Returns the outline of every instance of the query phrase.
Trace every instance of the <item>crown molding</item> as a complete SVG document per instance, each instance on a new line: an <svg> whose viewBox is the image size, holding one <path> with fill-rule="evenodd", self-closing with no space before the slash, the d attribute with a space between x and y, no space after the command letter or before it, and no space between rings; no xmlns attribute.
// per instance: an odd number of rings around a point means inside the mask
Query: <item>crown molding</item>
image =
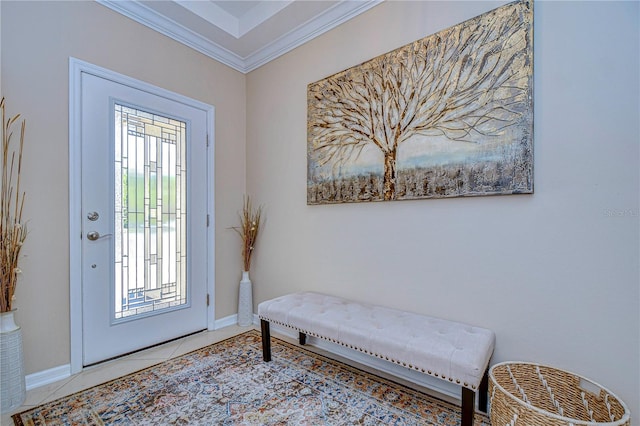
<svg viewBox="0 0 640 426"><path fill-rule="evenodd" d="M248 72L257 68L315 38L381 3L383 0L369 0L367 1L341 1L332 7L272 42L245 58L245 62Z"/></svg>
<svg viewBox="0 0 640 426"><path fill-rule="evenodd" d="M195 1L173 0L179 5L226 32L236 38L240 38L240 20L211 1Z"/></svg>
<svg viewBox="0 0 640 426"><path fill-rule="evenodd" d="M245 57L239 55L148 7L138 0L125 1L117 0L95 0L100 4L185 45L203 54L243 73L248 73L341 24L381 3L384 0L348 1L344 0L315 17Z"/></svg>
<svg viewBox="0 0 640 426"><path fill-rule="evenodd" d="M173 0L179 5L187 9L217 27L238 39L270 18L292 3L294 0L266 1L260 2L239 18L234 16L213 2L205 1L179 0Z"/></svg>
<svg viewBox="0 0 640 426"><path fill-rule="evenodd" d="M239 71L244 72L245 65L245 61L242 57L215 43L148 7L136 0L129 1L109 0L95 0L100 4L109 8L131 19L210 57Z"/></svg>

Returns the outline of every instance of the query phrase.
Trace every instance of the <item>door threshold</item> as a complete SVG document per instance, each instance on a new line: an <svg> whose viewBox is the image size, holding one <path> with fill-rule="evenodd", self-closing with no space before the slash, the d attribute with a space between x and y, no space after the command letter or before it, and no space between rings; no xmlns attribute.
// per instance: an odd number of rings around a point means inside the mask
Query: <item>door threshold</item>
<svg viewBox="0 0 640 426"><path fill-rule="evenodd" d="M208 330L205 328L191 333L168 340L152 345L148 346L132 351L103 360L94 363L83 365L83 369L84 368L94 367L108 362L118 360L133 354L137 353L153 348L167 344L178 340L198 334Z"/></svg>

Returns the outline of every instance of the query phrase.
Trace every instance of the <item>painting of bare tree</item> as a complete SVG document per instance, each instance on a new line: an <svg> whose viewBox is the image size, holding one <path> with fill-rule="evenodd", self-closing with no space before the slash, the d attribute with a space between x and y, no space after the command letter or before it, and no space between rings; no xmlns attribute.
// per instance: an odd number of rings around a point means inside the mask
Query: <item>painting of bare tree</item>
<svg viewBox="0 0 640 426"><path fill-rule="evenodd" d="M511 3L417 41L364 63L308 85L308 161L307 202L313 204L523 193L533 193L533 4L528 0Z"/></svg>

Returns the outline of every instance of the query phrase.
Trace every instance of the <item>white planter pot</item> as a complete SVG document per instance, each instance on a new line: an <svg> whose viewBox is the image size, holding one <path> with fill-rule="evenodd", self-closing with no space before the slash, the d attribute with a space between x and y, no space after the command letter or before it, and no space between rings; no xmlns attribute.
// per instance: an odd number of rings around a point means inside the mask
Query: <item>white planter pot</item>
<svg viewBox="0 0 640 426"><path fill-rule="evenodd" d="M253 322L253 313L252 290L252 284L249 278L249 271L243 271L239 287L238 310L238 326L250 326Z"/></svg>
<svg viewBox="0 0 640 426"><path fill-rule="evenodd" d="M24 359L22 337L22 329L14 322L14 311L0 313L0 412L7 413L21 406L25 400L26 394L24 368Z"/></svg>

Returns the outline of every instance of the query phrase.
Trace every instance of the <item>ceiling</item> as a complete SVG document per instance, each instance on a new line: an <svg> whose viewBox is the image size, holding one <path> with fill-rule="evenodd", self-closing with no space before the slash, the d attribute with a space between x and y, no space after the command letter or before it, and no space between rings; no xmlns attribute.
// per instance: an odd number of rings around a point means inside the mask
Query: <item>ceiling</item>
<svg viewBox="0 0 640 426"><path fill-rule="evenodd" d="M377 5L384 0L170 0L95 0L101 4L229 66L243 73L247 73Z"/></svg>

